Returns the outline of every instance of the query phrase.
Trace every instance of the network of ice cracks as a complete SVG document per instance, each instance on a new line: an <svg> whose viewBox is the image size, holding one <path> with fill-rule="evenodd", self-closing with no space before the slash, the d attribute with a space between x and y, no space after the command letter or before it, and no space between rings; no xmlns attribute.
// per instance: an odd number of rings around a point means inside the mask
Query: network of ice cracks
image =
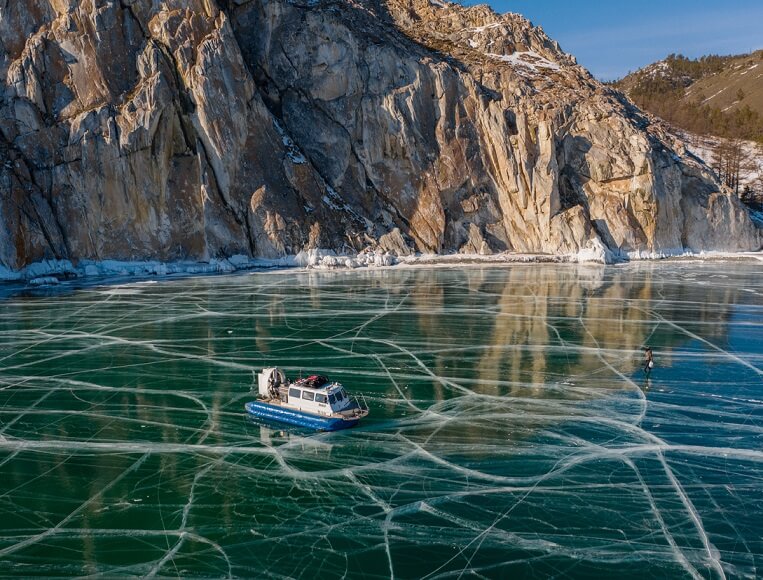
<svg viewBox="0 0 763 580"><path fill-rule="evenodd" d="M7 298L3 305L0 398L0 574L262 577L609 577L753 578L761 575L763 376L760 267L645 264L621 267L545 265L362 272L282 272L82 288L75 291ZM267 365L280 365L289 375L314 370L341 380L350 392L365 394L372 413L362 426L347 432L313 433L254 422L243 415L253 372ZM644 344L655 344L658 367L647 381L640 368Z"/></svg>

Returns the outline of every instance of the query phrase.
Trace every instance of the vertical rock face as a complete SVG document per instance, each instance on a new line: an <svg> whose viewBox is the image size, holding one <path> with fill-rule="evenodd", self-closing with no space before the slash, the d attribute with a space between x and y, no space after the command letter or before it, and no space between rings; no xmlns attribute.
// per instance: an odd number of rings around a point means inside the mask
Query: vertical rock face
<svg viewBox="0 0 763 580"><path fill-rule="evenodd" d="M15 269L44 258L95 259L201 259L238 254L272 257L318 246L357 250L372 244L397 251L528 252L573 253L595 242L619 252L758 249L762 239L744 209L678 141L620 96L597 82L540 30L519 16L422 0L355 1L219 0L0 0L0 220L0 263Z"/></svg>

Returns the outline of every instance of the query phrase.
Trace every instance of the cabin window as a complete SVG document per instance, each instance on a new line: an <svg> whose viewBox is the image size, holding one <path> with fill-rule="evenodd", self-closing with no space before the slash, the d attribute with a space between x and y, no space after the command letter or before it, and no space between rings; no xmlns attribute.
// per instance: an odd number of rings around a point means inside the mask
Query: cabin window
<svg viewBox="0 0 763 580"><path fill-rule="evenodd" d="M329 394L329 400L332 405L336 402L336 398L335 398L334 394Z"/></svg>
<svg viewBox="0 0 763 580"><path fill-rule="evenodd" d="M302 392L302 399L310 401L313 401L315 397L315 393L306 390Z"/></svg>
<svg viewBox="0 0 763 580"><path fill-rule="evenodd" d="M315 397L315 402L325 404L327 401L327 396L324 394L316 394Z"/></svg>
<svg viewBox="0 0 763 580"><path fill-rule="evenodd" d="M289 397L299 399L301 396L301 392L299 389L295 388L290 388L289 391Z"/></svg>
<svg viewBox="0 0 763 580"><path fill-rule="evenodd" d="M338 391L334 394L336 395L336 400L340 402L344 399L342 391Z"/></svg>
<svg viewBox="0 0 763 580"><path fill-rule="evenodd" d="M343 398L348 398L348 397L345 391L342 389L340 392Z"/></svg>

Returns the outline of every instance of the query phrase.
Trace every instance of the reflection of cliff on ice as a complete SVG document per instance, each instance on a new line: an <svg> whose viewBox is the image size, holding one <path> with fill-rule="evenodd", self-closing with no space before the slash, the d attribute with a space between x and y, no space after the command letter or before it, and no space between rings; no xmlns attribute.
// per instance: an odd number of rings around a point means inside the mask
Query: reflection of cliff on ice
<svg viewBox="0 0 763 580"><path fill-rule="evenodd" d="M83 289L73 294L6 300L2 318L0 474L7 483L5 519L24 522L0 525L0 573L20 564L44 574L53 566L81 573L166 575L204 565L208 576L302 576L318 569L328 577L370 574L443 577L469 573L490 577L547 564L549 573L623 567L689 577L755 576L760 491L760 399L744 392L759 392L763 357L754 351L761 313L758 264L714 264L673 262L619 266L564 264L346 270L295 270ZM351 433L310 435L264 428L241 417L254 367L287 361L290 373L315 366L370 396L374 419ZM633 382L642 344L655 346L659 376L649 401ZM113 565L115 539L130 548L131 564ZM720 386L702 375L721 368ZM670 379L674 365L686 373Z"/></svg>

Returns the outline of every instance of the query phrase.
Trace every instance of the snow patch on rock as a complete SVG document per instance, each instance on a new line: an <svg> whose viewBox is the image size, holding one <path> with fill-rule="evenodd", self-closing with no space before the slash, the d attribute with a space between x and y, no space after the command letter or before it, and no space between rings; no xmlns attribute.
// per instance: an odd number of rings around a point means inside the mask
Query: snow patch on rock
<svg viewBox="0 0 763 580"><path fill-rule="evenodd" d="M507 63L514 67L520 67L528 69L534 72L541 72L540 69L555 71L561 71L561 67L557 64L545 58L533 51L520 51L509 55L505 55L490 53L485 53L489 58Z"/></svg>
<svg viewBox="0 0 763 580"><path fill-rule="evenodd" d="M397 263L397 258L389 252L364 251L354 256L350 255L337 255L333 250L319 249L311 249L300 252L294 259L294 264L302 268L313 269L353 269L367 267L380 267L391 266Z"/></svg>

